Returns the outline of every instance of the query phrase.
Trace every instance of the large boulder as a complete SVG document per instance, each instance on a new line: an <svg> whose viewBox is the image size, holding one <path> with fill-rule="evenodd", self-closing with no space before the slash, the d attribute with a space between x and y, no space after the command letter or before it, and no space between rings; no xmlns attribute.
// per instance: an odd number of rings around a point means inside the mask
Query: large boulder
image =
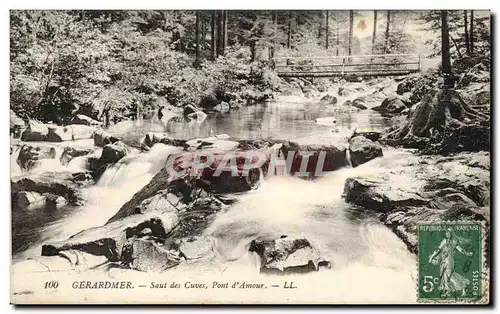
<svg viewBox="0 0 500 314"><path fill-rule="evenodd" d="M108 144L103 147L102 153L99 162L101 165L108 164L113 164L117 162L124 157L130 152L129 148L124 144L120 142L117 142L113 144Z"/></svg>
<svg viewBox="0 0 500 314"><path fill-rule="evenodd" d="M76 157L79 157L87 155L91 153L93 149L89 149L71 146L66 146L63 151L61 155L60 160L62 165L67 166L72 159Z"/></svg>
<svg viewBox="0 0 500 314"><path fill-rule="evenodd" d="M89 117L85 115L81 114L78 114L72 118L70 122L71 124L76 125L80 124L78 125L96 126L100 126L101 124L102 123Z"/></svg>
<svg viewBox="0 0 500 314"><path fill-rule="evenodd" d="M344 196L346 201L363 207L373 211L388 212L400 207L409 206L421 206L429 204L429 200L422 197L417 193L403 186L403 187L396 185L389 179L381 177L373 178L367 178L358 177L354 178L349 178L345 181Z"/></svg>
<svg viewBox="0 0 500 314"><path fill-rule="evenodd" d="M454 221L458 220L473 221L489 221L490 185L489 154L485 152L475 153L463 153L447 156L417 156L407 152L400 152L388 159L384 158L374 160L374 168L378 170L366 175L347 179L345 183L344 196L346 201L356 205L355 209L382 212L380 219L393 230L396 235L406 243L410 251L417 252L417 226L420 221Z"/></svg>
<svg viewBox="0 0 500 314"><path fill-rule="evenodd" d="M321 171L333 171L348 165L346 156L347 146L347 139L332 133L301 138L290 141L283 144L281 149L286 160L292 160L289 169L289 173L293 175L302 175L310 177L314 177ZM305 174L300 171L301 165L305 155L309 155L307 163L305 167Z"/></svg>
<svg viewBox="0 0 500 314"><path fill-rule="evenodd" d="M167 233L175 226L178 220L177 214L173 212L167 212L160 215L153 214L136 214L102 226L86 229L72 236L66 240L57 242L44 244L42 247L42 256L51 256L59 254L59 252L67 250L76 250L85 252L93 255L104 256L110 261L116 262L121 260L122 250L123 246L128 239L142 234L143 231L147 229L151 236L158 238L165 238Z"/></svg>
<svg viewBox="0 0 500 314"><path fill-rule="evenodd" d="M62 207L66 205L67 204L67 200L63 197L55 194L50 193L46 193L43 195L45 198L45 209L52 211Z"/></svg>
<svg viewBox="0 0 500 314"><path fill-rule="evenodd" d="M69 201L72 205L81 205L84 200L80 191L81 186L75 180L72 174L68 172L44 172L42 173L30 174L30 177L21 177L11 182L11 191L14 196L23 191L29 191L36 192L40 194L48 193L61 196Z"/></svg>
<svg viewBox="0 0 500 314"><path fill-rule="evenodd" d="M18 204L16 205L21 208L35 207L39 207L44 205L46 200L44 196L39 193L31 191L20 191L20 192L16 194L15 198L12 203Z"/></svg>
<svg viewBox="0 0 500 314"><path fill-rule="evenodd" d="M249 251L257 253L261 259L261 272L284 273L291 273L315 271L319 269L320 264L329 263L322 260L319 252L307 239L301 238L290 238L283 235L280 239L265 241L259 241L255 240L250 244Z"/></svg>
<svg viewBox="0 0 500 314"><path fill-rule="evenodd" d="M94 127L89 126L85 125L72 125L62 126L50 125L49 127L48 125L47 141L54 142L70 141L84 139L89 139L93 137L94 131Z"/></svg>
<svg viewBox="0 0 500 314"><path fill-rule="evenodd" d="M351 164L354 168L373 159L377 157L383 156L382 148L376 143L362 136L356 136L350 140L349 144L349 148Z"/></svg>
<svg viewBox="0 0 500 314"><path fill-rule="evenodd" d="M223 194L248 191L254 188L259 182L261 173L266 175L271 157L275 152L274 148L265 148L258 150L252 150L252 155L248 155L246 150L225 151L215 148L204 148L200 150L174 155L168 158L167 165L163 168L152 178L150 182L134 195L132 199L125 203L110 221L114 221L123 217L136 213L138 208L144 200L153 197L161 191L174 188L179 188L185 197L196 189L193 182L201 185L204 190ZM259 159L254 159L254 153L259 155ZM209 157L212 162L207 162Z"/></svg>
<svg viewBox="0 0 500 314"><path fill-rule="evenodd" d="M27 127L21 135L21 140L24 141L47 141L47 136L49 131L48 126L40 122L34 120L30 120Z"/></svg>
<svg viewBox="0 0 500 314"><path fill-rule="evenodd" d="M55 148L50 146L36 145L38 146L28 145L23 145L20 150L17 160L18 165L24 170L30 170L39 164L39 160L44 159L51 159L55 158L56 154Z"/></svg>
<svg viewBox="0 0 500 314"><path fill-rule="evenodd" d="M382 115L391 116L396 115L400 113L408 107L399 99L397 98L388 98L384 100L380 106L373 107L372 110L376 111L382 114Z"/></svg>
<svg viewBox="0 0 500 314"><path fill-rule="evenodd" d="M93 135L94 145L99 147L103 147L108 144L112 144L118 142L119 138L116 137L103 130L95 130Z"/></svg>
<svg viewBox="0 0 500 314"><path fill-rule="evenodd" d="M162 272L168 269L179 265L181 259L177 250L169 250L159 243L154 241L154 240L142 238L132 238L127 241L123 247L121 258L122 262L135 270L147 272Z"/></svg>

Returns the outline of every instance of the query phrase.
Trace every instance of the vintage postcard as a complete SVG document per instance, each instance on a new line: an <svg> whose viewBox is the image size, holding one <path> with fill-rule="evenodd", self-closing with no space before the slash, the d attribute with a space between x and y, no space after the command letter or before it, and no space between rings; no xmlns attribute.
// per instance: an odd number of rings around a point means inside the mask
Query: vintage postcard
<svg viewBox="0 0 500 314"><path fill-rule="evenodd" d="M14 304L440 304L486 305L490 303L491 109L491 12L475 10L318 10L10 10L10 124L11 238L10 301Z"/></svg>

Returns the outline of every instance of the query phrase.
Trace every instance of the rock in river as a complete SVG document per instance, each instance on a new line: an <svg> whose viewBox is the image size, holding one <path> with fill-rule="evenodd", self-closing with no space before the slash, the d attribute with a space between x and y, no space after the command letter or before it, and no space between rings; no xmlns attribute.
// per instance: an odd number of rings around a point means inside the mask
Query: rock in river
<svg viewBox="0 0 500 314"><path fill-rule="evenodd" d="M350 140L349 144L349 148L351 163L354 168L373 159L377 157L383 156L382 148L376 143L362 136L356 136Z"/></svg>
<svg viewBox="0 0 500 314"><path fill-rule="evenodd" d="M40 159L51 159L55 158L56 152L54 147L41 145L33 146L35 145L23 145L20 150L17 161L22 170L29 170L33 168L38 164Z"/></svg>
<svg viewBox="0 0 500 314"><path fill-rule="evenodd" d="M165 248L160 244L150 239L138 238L132 238L127 241L123 247L121 258L122 261L131 268L139 271L150 272L161 272L178 265L180 262L179 252L174 250L169 250Z"/></svg>
<svg viewBox="0 0 500 314"><path fill-rule="evenodd" d="M120 140L117 137L113 136L107 132L102 130L96 130L93 135L94 143L94 145L99 147L103 147L108 144L112 144Z"/></svg>
<svg viewBox="0 0 500 314"><path fill-rule="evenodd" d="M338 134L334 133L300 138L282 144L282 150L286 159L291 161L291 165L289 171L291 175L300 172L302 161L308 155L308 160L304 170L311 176L322 171L333 171L347 165L346 153L347 149L347 139Z"/></svg>
<svg viewBox="0 0 500 314"><path fill-rule="evenodd" d="M23 191L30 191L40 193L40 194L49 193L60 196L66 199L72 204L80 206L83 200L80 190L80 186L73 180L75 180L72 174L68 172L46 172L42 173L31 174L29 177L21 177L12 182L11 183L11 191L14 196Z"/></svg>
<svg viewBox="0 0 500 314"><path fill-rule="evenodd" d="M166 234L174 227L177 222L177 214L173 212L169 212L159 215L155 213L133 215L102 226L86 229L72 236L66 240L58 242L45 244L42 248L42 256L49 256L57 255L61 251L72 249L89 253L93 255L106 256L109 261L121 261L122 247L128 239L140 234L144 229L149 228L151 231L151 236L158 238L165 238Z"/></svg>
<svg viewBox="0 0 500 314"><path fill-rule="evenodd" d="M257 253L261 258L261 272L282 273L292 273L316 271L321 264L327 264L328 262L322 260L319 252L307 239L301 238L291 238L283 236L279 239L268 241L259 241L255 240L250 244L249 251Z"/></svg>

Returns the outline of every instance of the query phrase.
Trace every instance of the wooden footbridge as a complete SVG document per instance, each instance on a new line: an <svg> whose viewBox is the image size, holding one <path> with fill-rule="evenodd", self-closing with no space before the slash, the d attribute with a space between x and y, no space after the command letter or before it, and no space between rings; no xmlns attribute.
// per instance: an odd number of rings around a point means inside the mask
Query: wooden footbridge
<svg viewBox="0 0 500 314"><path fill-rule="evenodd" d="M385 76L406 75L412 73L419 72L421 68L421 59L419 54L382 54L378 55L363 55L316 57L276 57L272 59L272 65L280 77L333 77L356 76Z"/></svg>

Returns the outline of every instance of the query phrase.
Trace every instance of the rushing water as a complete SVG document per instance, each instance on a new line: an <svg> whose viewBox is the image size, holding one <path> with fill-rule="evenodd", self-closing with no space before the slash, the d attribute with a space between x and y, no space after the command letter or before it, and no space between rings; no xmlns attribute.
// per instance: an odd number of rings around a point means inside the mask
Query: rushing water
<svg viewBox="0 0 500 314"><path fill-rule="evenodd" d="M358 167L340 169L314 181L282 176L268 177L258 189L239 196L239 201L227 210L221 212L204 234L213 241L221 269L225 273L240 272L243 266L252 274L258 275L258 258L247 249L253 239L271 239L284 235L305 237L318 247L324 259L332 262L332 269L324 269L317 273L305 275L313 281L330 280L335 283L331 296L332 300L358 300L356 296L368 296L364 299L400 301L413 300L415 259L407 250L404 244L389 230L370 215L359 213L341 199L345 178L380 171L384 171L403 158L398 151L386 151L385 156ZM336 106L301 101L289 96L277 102L241 108L227 113L210 114L202 124L174 122L162 125L153 120L121 123L109 129L115 133L132 133L139 137L150 131L167 131L174 138L189 138L209 136L216 134L228 134L233 139L291 139L331 131L359 129L374 131L382 130L388 121L371 110L355 111ZM102 225L164 166L168 155L179 149L159 144L147 153L129 155L106 171L96 185L82 190L87 203L80 208L66 207L56 213L48 214L38 210L13 209L13 234L23 235L19 229L27 219L36 223L30 231L24 228L23 232L31 232L37 236L24 238L22 245L15 245L21 253L15 255L16 260L40 254L41 244L48 241L62 240L86 228ZM56 161L46 161L32 171L68 171ZM338 123L330 125L319 125L314 119L334 116ZM13 175L20 175L20 169L14 165L10 167ZM82 166L81 161L75 161L71 166L73 171ZM17 157L17 149L11 156L11 164ZM197 267L185 266L190 273ZM392 283L397 286L389 286L384 283ZM59 156L62 148L58 147Z"/></svg>

